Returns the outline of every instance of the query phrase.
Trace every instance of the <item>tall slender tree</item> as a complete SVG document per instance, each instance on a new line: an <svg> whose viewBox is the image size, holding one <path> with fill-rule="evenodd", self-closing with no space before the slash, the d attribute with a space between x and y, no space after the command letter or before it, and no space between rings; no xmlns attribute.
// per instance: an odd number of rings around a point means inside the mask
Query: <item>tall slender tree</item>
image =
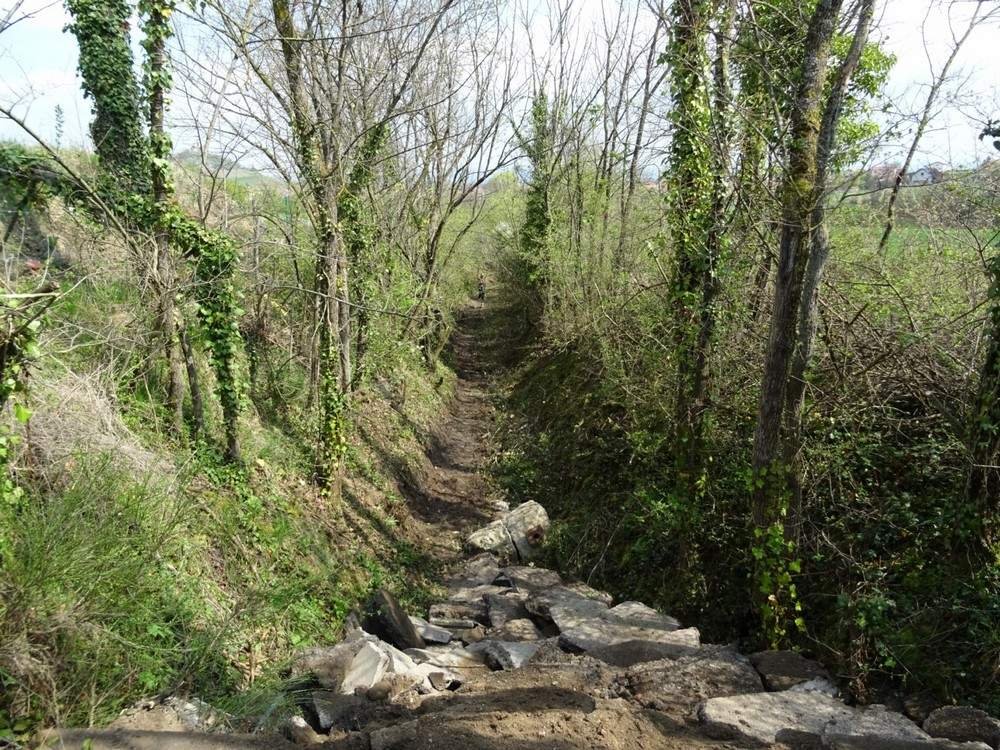
<svg viewBox="0 0 1000 750"><path fill-rule="evenodd" d="M668 189L669 237L674 259L670 291L674 329L673 353L677 374L677 390L675 396L675 455L678 490L687 496L694 497L701 479L703 458L702 439L708 392L709 349L715 320L714 305L717 292L718 235L712 233L715 219L712 136L707 39L711 3L707 0L676 0L672 7L671 39L665 60L670 69L669 86L672 99Z"/></svg>

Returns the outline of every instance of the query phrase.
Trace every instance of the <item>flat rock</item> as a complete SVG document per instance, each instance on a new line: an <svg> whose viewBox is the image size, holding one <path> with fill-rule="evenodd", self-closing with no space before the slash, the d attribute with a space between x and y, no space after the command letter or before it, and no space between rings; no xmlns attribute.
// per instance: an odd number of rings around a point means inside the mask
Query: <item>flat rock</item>
<svg viewBox="0 0 1000 750"><path fill-rule="evenodd" d="M372 597L367 604L363 621L364 630L399 648L420 648L426 645L408 616L394 596L384 589L380 589Z"/></svg>
<svg viewBox="0 0 1000 750"><path fill-rule="evenodd" d="M630 667L637 664L668 659L675 659L699 653L699 648L679 644L637 640L632 640L600 647L586 652L592 657L612 666L623 667Z"/></svg>
<svg viewBox="0 0 1000 750"><path fill-rule="evenodd" d="M508 641L533 641L542 639L543 635L533 621L529 619L524 618L509 620L491 635L499 640Z"/></svg>
<svg viewBox="0 0 1000 750"><path fill-rule="evenodd" d="M571 592L575 593L582 597L600 602L609 607L613 602L613 596L606 592L594 588L582 582L577 581L564 584L564 587Z"/></svg>
<svg viewBox="0 0 1000 750"><path fill-rule="evenodd" d="M982 742L995 749L1000 748L1000 721L983 711L967 706L945 706L932 711L923 723L923 728L930 736L962 742Z"/></svg>
<svg viewBox="0 0 1000 750"><path fill-rule="evenodd" d="M819 662L808 659L795 652L786 650L770 650L754 653L749 656L750 661L762 676L766 689L774 691L785 690L797 684L820 677L829 679L830 675Z"/></svg>
<svg viewBox="0 0 1000 750"><path fill-rule="evenodd" d="M410 619L418 633L426 644L446 644L450 642L453 637L451 632L445 628L434 625L419 617L411 616Z"/></svg>
<svg viewBox="0 0 1000 750"><path fill-rule="evenodd" d="M630 625L636 625L647 628L671 631L680 629L680 623L674 618L660 613L656 610L639 602L627 601L610 608L603 616L608 619Z"/></svg>
<svg viewBox="0 0 1000 750"><path fill-rule="evenodd" d="M459 632L464 629L473 629L481 626L481 624L475 620L454 618L435 617L431 617L430 622L433 626L447 629L454 637L456 632Z"/></svg>
<svg viewBox="0 0 1000 750"><path fill-rule="evenodd" d="M713 738L743 741L755 746L773 744L781 741L819 745L826 725L835 719L850 717L854 711L837 700L816 692L772 692L709 699L700 705L697 715L704 733Z"/></svg>
<svg viewBox="0 0 1000 750"><path fill-rule="evenodd" d="M502 522L512 542L518 557L522 561L529 560L536 556L543 543L550 524L548 516L543 506L536 502L530 501L518 506L505 515Z"/></svg>
<svg viewBox="0 0 1000 750"><path fill-rule="evenodd" d="M491 553L503 560L516 557L517 553L513 540L503 520L497 520L471 533L466 539L466 546L472 550Z"/></svg>
<svg viewBox="0 0 1000 750"><path fill-rule="evenodd" d="M693 708L701 702L709 699L763 692L763 686L758 674L746 658L730 650L705 648L702 653L664 660L639 664L628 669L622 683L641 705L681 717L689 716Z"/></svg>
<svg viewBox="0 0 1000 750"><path fill-rule="evenodd" d="M489 625L494 628L502 627L507 621L526 618L530 615L525 605L526 595L511 591L500 595L493 594L483 597L487 607Z"/></svg>
<svg viewBox="0 0 1000 750"><path fill-rule="evenodd" d="M418 664L429 664L438 668L451 670L460 669L477 669L481 671L485 665L485 661L483 655L470 650L462 646L451 644L450 646L424 649L411 649L404 652Z"/></svg>
<svg viewBox="0 0 1000 750"><path fill-rule="evenodd" d="M548 569L529 566L509 566L500 571L511 580L516 588L530 592L534 592L563 585L562 577L556 572Z"/></svg>
<svg viewBox="0 0 1000 750"><path fill-rule="evenodd" d="M486 584L469 587L463 587L452 590L449 594L448 603L468 604L474 606L481 606L487 595L502 595L511 590L507 587L497 586Z"/></svg>
<svg viewBox="0 0 1000 750"><path fill-rule="evenodd" d="M441 620L469 620L484 624L489 622L486 603L482 601L476 602L451 602L434 604L430 606L427 620L432 624L444 627L452 627L442 624Z"/></svg>
<svg viewBox="0 0 1000 750"><path fill-rule="evenodd" d="M532 594L525 602L525 606L532 615L546 619L553 620L553 608L565 608L576 612L581 615L586 614L596 615L608 609L607 603L587 596L566 586L559 586Z"/></svg>
<svg viewBox="0 0 1000 750"><path fill-rule="evenodd" d="M494 671L518 669L524 666L539 650L540 642L519 642L501 641L489 639L473 645L469 648L484 655L486 664Z"/></svg>
<svg viewBox="0 0 1000 750"><path fill-rule="evenodd" d="M450 588L470 587L491 584L500 572L499 561L492 553L481 553L466 561L454 572L453 577L447 582Z"/></svg>
<svg viewBox="0 0 1000 750"><path fill-rule="evenodd" d="M846 736L827 733L823 738L822 743L823 750L992 750L988 744L976 742L958 742L942 739L921 740L905 739L894 739L873 735L855 736Z"/></svg>
<svg viewBox="0 0 1000 750"><path fill-rule="evenodd" d="M344 642L331 647L317 647L304 650L292 663L291 676L313 675L321 687L332 690L338 690L359 651L378 639L366 634L365 636Z"/></svg>
<svg viewBox="0 0 1000 750"><path fill-rule="evenodd" d="M696 648L700 646L700 634L696 627L676 630L664 630L625 624L606 618L566 607L557 607L552 609L553 619L560 631L560 642L563 647L573 651L588 651L629 641L649 641Z"/></svg>
<svg viewBox="0 0 1000 750"><path fill-rule="evenodd" d="M874 737L891 740L905 740L926 741L930 740L930 736L902 714L887 710L884 706L871 706L863 709L855 710L850 715L834 717L824 728L822 733L841 737L849 736Z"/></svg>

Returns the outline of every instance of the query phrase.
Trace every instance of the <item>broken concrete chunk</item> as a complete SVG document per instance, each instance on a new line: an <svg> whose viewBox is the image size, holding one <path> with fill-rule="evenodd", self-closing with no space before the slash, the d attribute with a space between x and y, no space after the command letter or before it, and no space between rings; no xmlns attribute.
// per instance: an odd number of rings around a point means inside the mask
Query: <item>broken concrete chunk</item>
<svg viewBox="0 0 1000 750"><path fill-rule="evenodd" d="M331 647L321 647L306 649L293 663L291 672L292 678L309 674L313 675L322 687L331 690L338 690L359 651L377 640L374 636L364 634L363 636Z"/></svg>
<svg viewBox="0 0 1000 750"><path fill-rule="evenodd" d="M466 629L472 629L477 627L481 624L474 620L464 619L456 619L437 617L431 617L430 622L433 626L446 629L454 636L455 631Z"/></svg>
<svg viewBox="0 0 1000 750"><path fill-rule="evenodd" d="M356 724L356 717L364 715L366 711L368 702L366 698L354 695L344 695L331 691L313 691L310 696L313 709L315 711L320 729L328 733L333 728L350 728Z"/></svg>
<svg viewBox="0 0 1000 750"><path fill-rule="evenodd" d="M525 618L508 620L504 625L495 632L493 636L502 641L531 641L543 639L543 635L533 621Z"/></svg>
<svg viewBox="0 0 1000 750"><path fill-rule="evenodd" d="M460 588L491 584L500 572L499 562L494 554L486 552L479 554L463 563L455 572L448 584L450 588Z"/></svg>
<svg viewBox="0 0 1000 750"><path fill-rule="evenodd" d="M428 618L429 623L442 627L451 627L442 623L443 620L469 620L484 624L489 622L486 603L482 601L476 602L450 602L431 605Z"/></svg>
<svg viewBox="0 0 1000 750"><path fill-rule="evenodd" d="M364 630L399 648L420 648L424 646L424 641L399 603L387 590L379 589L367 604L363 624Z"/></svg>
<svg viewBox="0 0 1000 750"><path fill-rule="evenodd" d="M449 594L448 603L467 604L479 607L483 602L486 595L502 595L508 592L510 589L506 587L491 585L480 585L472 587L464 587L452 590Z"/></svg>
<svg viewBox="0 0 1000 750"><path fill-rule="evenodd" d="M685 717L690 716L691 710L702 701L714 698L764 692L759 675L745 658L733 651L725 649L703 648L694 653L677 659L642 663L627 669L622 682L641 705Z"/></svg>
<svg viewBox="0 0 1000 750"><path fill-rule="evenodd" d="M580 614L588 613L596 617L600 612L608 610L607 604L598 600L585 596L580 593L565 586L559 586L545 590L530 595L524 604L531 614L537 617L554 620L552 609L562 607Z"/></svg>
<svg viewBox="0 0 1000 750"><path fill-rule="evenodd" d="M504 560L514 558L517 553L511 536L502 520L497 520L471 533L466 540L466 545L473 550L492 553Z"/></svg>
<svg viewBox="0 0 1000 750"><path fill-rule="evenodd" d="M606 606L610 607L613 602L613 598L611 594L594 588L584 583L576 581L565 584L566 589L583 597L597 601L602 603Z"/></svg>
<svg viewBox="0 0 1000 750"><path fill-rule="evenodd" d="M347 668L340 685L336 688L341 694L348 695L354 694L358 688L366 690L382 679L390 665L390 658L387 652L373 643L366 641L357 652Z"/></svg>
<svg viewBox="0 0 1000 750"><path fill-rule="evenodd" d="M453 636L450 631L444 628L431 624L422 618L411 616L410 619L418 633L426 644L446 644L451 641Z"/></svg>
<svg viewBox="0 0 1000 750"><path fill-rule="evenodd" d="M831 680L821 677L817 677L805 682L799 683L789 688L790 691L803 692L817 692L825 694L836 698L839 694L839 689Z"/></svg>
<svg viewBox="0 0 1000 750"><path fill-rule="evenodd" d="M698 708L698 717L706 734L717 739L737 740L757 745L767 745L782 741L808 743L818 746L825 726L834 719L851 716L852 710L836 700L815 692L777 692L714 698L706 701Z"/></svg>
<svg viewBox="0 0 1000 750"><path fill-rule="evenodd" d="M544 508L538 502L530 501L518 506L508 513L503 520L518 556L523 561L532 559L537 553L543 543L550 524L548 516Z"/></svg>
<svg viewBox="0 0 1000 750"><path fill-rule="evenodd" d="M561 576L556 572L548 569L529 566L508 566L502 570L502 574L510 580L516 588L530 592L534 592L562 585L563 583Z"/></svg>
<svg viewBox="0 0 1000 750"><path fill-rule="evenodd" d="M923 724L923 728L930 736L962 742L982 742L994 749L1000 748L1000 721L983 711L967 706L945 706L931 712Z"/></svg>
<svg viewBox="0 0 1000 750"><path fill-rule="evenodd" d="M771 650L754 653L749 656L751 662L761 675L768 690L776 691L785 690L798 684L819 677L829 679L830 676L823 666L817 662L806 658L795 652L786 650Z"/></svg>
<svg viewBox="0 0 1000 750"><path fill-rule="evenodd" d="M931 737L902 714L887 710L884 706L873 705L865 708L852 711L849 715L835 717L828 722L823 730L824 735L843 736L874 737L891 740L910 740L927 741Z"/></svg>
<svg viewBox="0 0 1000 750"><path fill-rule="evenodd" d="M502 627L507 621L526 618L530 615L524 603L526 596L513 592L501 595L487 595L484 600L487 606L489 625L494 628Z"/></svg>
<svg viewBox="0 0 1000 750"><path fill-rule="evenodd" d="M482 641L469 647L470 650L483 654L487 666L496 671L517 669L523 667L535 654L540 647L540 642L514 642L493 640L491 639Z"/></svg>
<svg viewBox="0 0 1000 750"><path fill-rule="evenodd" d="M629 625L634 625L647 628L671 631L680 629L680 623L674 618L660 613L656 610L636 601L627 601L610 608L604 616L609 620L622 622Z"/></svg>
<svg viewBox="0 0 1000 750"><path fill-rule="evenodd" d="M477 653L462 646L453 643L447 647L437 647L425 649L411 649L406 652L417 664L428 664L440 671L456 671L468 670L481 672L485 667L485 658L481 653Z"/></svg>
<svg viewBox="0 0 1000 750"><path fill-rule="evenodd" d="M630 667L637 664L668 659L675 659L699 653L699 648L679 644L637 640L630 640L589 650L587 655L613 666L624 667Z"/></svg>
<svg viewBox="0 0 1000 750"><path fill-rule="evenodd" d="M486 629L481 625L477 624L475 627L464 629L454 631L456 636L467 646L480 641L486 637Z"/></svg>

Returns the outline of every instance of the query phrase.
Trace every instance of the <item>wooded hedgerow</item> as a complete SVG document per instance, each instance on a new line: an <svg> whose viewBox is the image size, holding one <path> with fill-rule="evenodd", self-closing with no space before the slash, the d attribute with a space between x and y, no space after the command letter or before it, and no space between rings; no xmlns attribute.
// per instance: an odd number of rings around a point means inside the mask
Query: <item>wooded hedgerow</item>
<svg viewBox="0 0 1000 750"><path fill-rule="evenodd" d="M956 31L914 114L886 93L895 58L879 29L879 0L663 0L609 4L475 0L202 1L66 0L81 88L93 111L85 148L63 147L63 114L38 124L18 101L0 101L0 112L22 135L0 146L4 278L0 402L10 413L0 436L0 730L58 719L101 721L137 697L184 686L230 699L275 676L289 651L338 625L356 602L387 579L418 600L434 574L429 556L394 531L397 493L453 376L442 354L455 319L485 275L496 335L508 338L509 369L496 370L499 442L494 475L514 498L540 500L554 516L553 560L619 596L651 602L705 626L707 639L805 649L833 666L860 700L887 700L897 689L1000 708L1000 539L1000 172L992 160L935 168L940 180L919 186L910 179L922 159L940 161L922 139L957 85L953 64L970 35L998 32L1000 8L978 0L950 10ZM0 40L32 15L18 2L0 22ZM996 135L993 123L967 122L968 137Z"/></svg>

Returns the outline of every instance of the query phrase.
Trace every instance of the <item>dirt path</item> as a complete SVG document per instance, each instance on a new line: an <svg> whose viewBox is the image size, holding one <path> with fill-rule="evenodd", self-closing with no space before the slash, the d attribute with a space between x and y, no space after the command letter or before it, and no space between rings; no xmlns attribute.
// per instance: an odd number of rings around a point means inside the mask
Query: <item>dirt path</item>
<svg viewBox="0 0 1000 750"><path fill-rule="evenodd" d="M490 444L494 412L489 393L489 378L495 370L493 363L498 342L493 338L491 317L496 312L483 303L473 302L460 313L447 353L457 376L454 395L442 420L431 435L427 454L432 467L417 487L409 487L411 509L433 528L452 537L461 537L490 520L503 505L501 495L486 480L483 469L491 451ZM457 538L446 554L450 563L458 558L461 549Z"/></svg>

